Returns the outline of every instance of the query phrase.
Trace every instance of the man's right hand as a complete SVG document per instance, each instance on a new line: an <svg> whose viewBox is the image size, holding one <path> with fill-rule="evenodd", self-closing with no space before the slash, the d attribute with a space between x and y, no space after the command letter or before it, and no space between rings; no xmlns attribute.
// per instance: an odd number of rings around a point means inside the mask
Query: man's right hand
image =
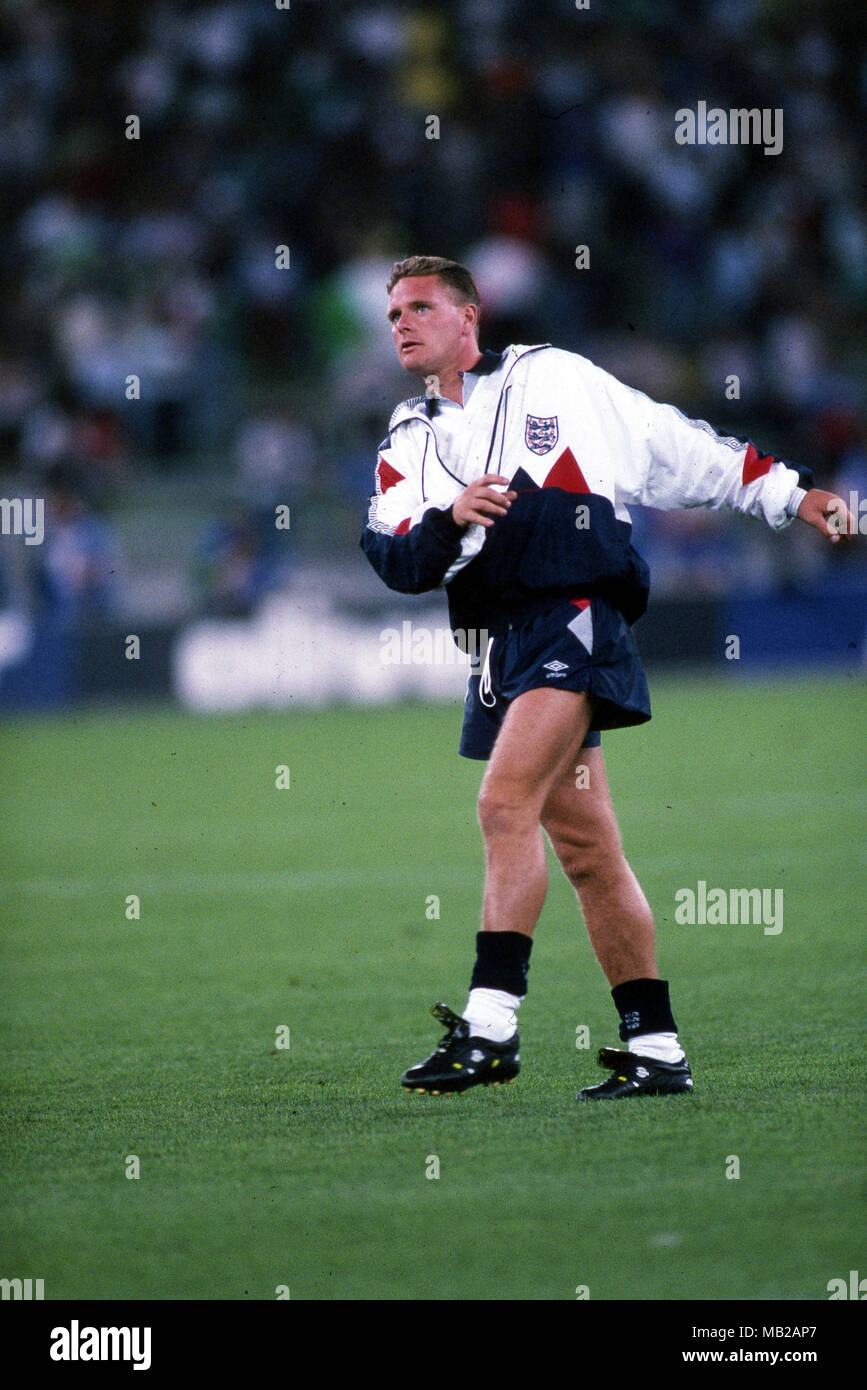
<svg viewBox="0 0 867 1390"><path fill-rule="evenodd" d="M452 514L456 523L462 526L467 526L474 523L489 527L494 525L496 519L506 513L517 496L515 491L502 492L495 489L494 485L508 485L509 479L501 475L485 474L467 487L452 506Z"/></svg>

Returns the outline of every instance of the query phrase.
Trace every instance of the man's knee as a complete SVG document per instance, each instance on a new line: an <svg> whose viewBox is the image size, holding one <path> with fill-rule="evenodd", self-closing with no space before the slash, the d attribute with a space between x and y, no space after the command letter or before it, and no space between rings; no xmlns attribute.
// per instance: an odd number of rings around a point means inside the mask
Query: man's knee
<svg viewBox="0 0 867 1390"><path fill-rule="evenodd" d="M540 809L533 797L519 786L500 782L484 781L480 790L477 805L478 818L485 839L498 835L531 829L538 826Z"/></svg>

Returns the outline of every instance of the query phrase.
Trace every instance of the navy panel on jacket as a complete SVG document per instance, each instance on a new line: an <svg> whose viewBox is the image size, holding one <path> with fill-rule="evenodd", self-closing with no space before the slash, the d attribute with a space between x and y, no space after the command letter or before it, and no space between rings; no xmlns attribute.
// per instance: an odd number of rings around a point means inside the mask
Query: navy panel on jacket
<svg viewBox="0 0 867 1390"><path fill-rule="evenodd" d="M402 534L380 532L366 524L360 540L361 547L376 571L389 587L399 592L420 593L438 587L451 565L459 556L464 529L455 522L450 508L444 511L432 505L417 524Z"/></svg>
<svg viewBox="0 0 867 1390"><path fill-rule="evenodd" d="M631 524L617 520L610 500L591 493L577 493L556 487L539 488L521 468L510 485L519 494L507 514L498 518L488 533L482 551L453 578L447 588L452 628L496 631L514 620L539 611L547 603L577 596L600 595L621 611L631 625L645 612L649 591L649 568L631 544Z"/></svg>

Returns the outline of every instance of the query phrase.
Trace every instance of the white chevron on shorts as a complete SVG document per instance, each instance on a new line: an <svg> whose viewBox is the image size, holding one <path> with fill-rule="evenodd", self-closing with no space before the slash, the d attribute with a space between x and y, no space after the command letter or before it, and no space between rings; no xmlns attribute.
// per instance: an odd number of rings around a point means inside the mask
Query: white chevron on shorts
<svg viewBox="0 0 867 1390"><path fill-rule="evenodd" d="M591 609L589 605L582 611L568 624L568 628L582 645L587 649L588 653L592 654L593 648L593 625Z"/></svg>

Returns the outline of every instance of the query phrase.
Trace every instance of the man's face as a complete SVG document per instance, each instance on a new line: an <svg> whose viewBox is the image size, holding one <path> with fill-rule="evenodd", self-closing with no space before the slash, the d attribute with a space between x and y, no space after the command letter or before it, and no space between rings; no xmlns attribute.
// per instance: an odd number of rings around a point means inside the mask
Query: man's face
<svg viewBox="0 0 867 1390"><path fill-rule="evenodd" d="M404 277L396 283L389 297L387 312L400 364L409 371L423 376L431 374L444 375L447 370L455 366L468 345L475 343L476 306L454 302L452 290L435 275Z"/></svg>

